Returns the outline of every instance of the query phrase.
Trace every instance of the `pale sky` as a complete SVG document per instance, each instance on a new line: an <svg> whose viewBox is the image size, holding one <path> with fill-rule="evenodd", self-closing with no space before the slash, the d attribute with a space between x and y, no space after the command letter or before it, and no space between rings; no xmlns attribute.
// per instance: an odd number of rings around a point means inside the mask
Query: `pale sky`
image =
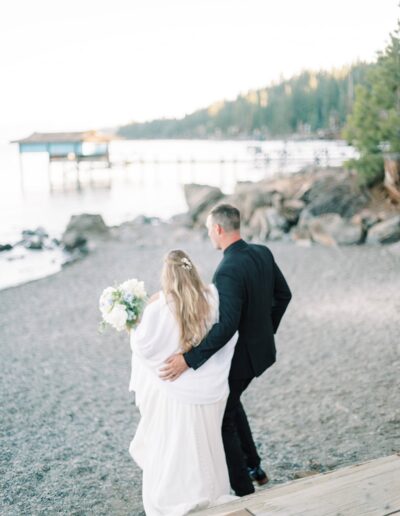
<svg viewBox="0 0 400 516"><path fill-rule="evenodd" d="M0 0L0 140L25 136L33 131L77 130L118 125L134 120L141 121L154 118L180 116L219 100L235 98L238 93L265 86L282 77L289 77L304 69L328 69L352 63L359 59L374 60L377 51L384 48L400 14L399 0L368 1L362 0L197 0Z"/></svg>

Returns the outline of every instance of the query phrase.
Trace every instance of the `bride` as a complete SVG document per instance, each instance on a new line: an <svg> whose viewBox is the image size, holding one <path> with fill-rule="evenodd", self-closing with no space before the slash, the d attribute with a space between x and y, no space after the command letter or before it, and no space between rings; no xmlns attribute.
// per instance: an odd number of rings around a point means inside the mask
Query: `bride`
<svg viewBox="0 0 400 516"><path fill-rule="evenodd" d="M198 370L189 369L174 382L166 382L160 379L158 374L166 359L175 353L187 351L200 342L218 319L218 294L214 285L204 285L193 263L185 252L176 249L166 255L161 278L162 290L152 298L144 311L140 324L131 332L132 370L129 390L135 391L135 398L141 417L137 430L129 449L131 456L143 471L143 504L147 516L179 516L216 504L223 503L235 498L230 495L230 486L221 433L222 420L229 391L228 384L228 373L237 338L237 334Z"/></svg>

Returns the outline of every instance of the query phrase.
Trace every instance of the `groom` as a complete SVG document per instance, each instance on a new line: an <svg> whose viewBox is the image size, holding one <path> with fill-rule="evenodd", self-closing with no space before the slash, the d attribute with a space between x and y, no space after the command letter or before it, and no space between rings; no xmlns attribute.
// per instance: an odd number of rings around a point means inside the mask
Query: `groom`
<svg viewBox="0 0 400 516"><path fill-rule="evenodd" d="M229 341L237 330L239 334L229 374L230 393L228 398L222 426L222 433L231 486L238 496L243 496L254 492L253 481L263 484L267 482L268 478L260 466L260 460L240 398L254 377L258 377L275 362L276 356L274 337L282 317L291 298L291 293L287 284L269 249L261 245L247 244L240 236L240 213L238 209L228 204L221 204L212 209L207 219L208 234L214 246L223 251L224 255L213 277L213 282L217 288L220 300L220 318L200 344L184 354L177 354L168 359L161 376L165 380L174 380L190 367L196 369L206 362L210 357Z"/></svg>

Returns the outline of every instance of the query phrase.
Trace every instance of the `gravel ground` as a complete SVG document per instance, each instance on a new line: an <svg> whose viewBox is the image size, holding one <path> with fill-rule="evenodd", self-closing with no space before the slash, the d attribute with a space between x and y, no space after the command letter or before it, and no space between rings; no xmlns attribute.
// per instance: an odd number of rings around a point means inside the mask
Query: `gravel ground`
<svg viewBox="0 0 400 516"><path fill-rule="evenodd" d="M142 515L141 492L141 473L128 454L128 447L138 422L138 413L128 390L130 353L127 335L108 331L98 335L98 297L104 287L134 276L144 279L150 292L157 289L163 253L173 246L187 250L199 267L205 279L209 280L221 256L202 235L166 226L137 226L126 224L115 230L113 239L101 244L85 259L50 277L0 292L0 370L1 374L0 513L6 515ZM270 246L292 289L294 296L277 336L278 362L260 378L255 380L245 394L244 401L257 444L274 484L290 480L306 471L324 471L400 451L399 365L400 257L385 247L305 248L278 241Z"/></svg>

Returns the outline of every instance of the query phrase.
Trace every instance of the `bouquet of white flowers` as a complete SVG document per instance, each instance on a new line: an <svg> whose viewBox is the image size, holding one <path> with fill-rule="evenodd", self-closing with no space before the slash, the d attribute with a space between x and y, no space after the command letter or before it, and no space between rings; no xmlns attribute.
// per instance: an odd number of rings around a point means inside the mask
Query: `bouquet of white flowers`
<svg viewBox="0 0 400 516"><path fill-rule="evenodd" d="M135 279L131 279L124 282L120 285L116 287L107 287L100 296L99 303L99 308L101 312L103 320L100 324L101 331L109 324L118 331L129 330L137 325L147 300L147 294L144 287L144 282Z"/></svg>

